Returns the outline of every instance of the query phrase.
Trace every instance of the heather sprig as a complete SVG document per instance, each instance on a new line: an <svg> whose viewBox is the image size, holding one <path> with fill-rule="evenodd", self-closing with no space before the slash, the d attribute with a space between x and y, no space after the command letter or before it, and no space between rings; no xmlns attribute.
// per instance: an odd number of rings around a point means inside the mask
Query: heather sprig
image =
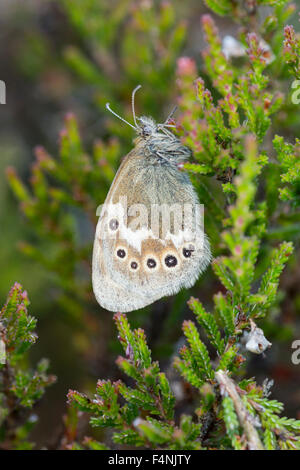
<svg viewBox="0 0 300 470"><path fill-rule="evenodd" d="M33 411L34 406L40 400L48 386L55 382L56 378L51 375L47 375L49 364L46 359L40 360L34 371L26 363L26 351L38 340L35 332L36 324L36 319L28 314L29 301L27 293L20 284L15 283L8 295L7 300L0 312L0 427L0 448L29 449L35 445L26 439L36 422L37 418Z"/></svg>
<svg viewBox="0 0 300 470"><path fill-rule="evenodd" d="M281 188L279 188L279 192L280 198L284 201L291 202L294 207L298 207L300 203L300 140L296 137L295 144L291 144L284 141L283 137L277 136L274 137L273 143L277 156L278 160L281 165Z"/></svg>
<svg viewBox="0 0 300 470"><path fill-rule="evenodd" d="M292 74L298 79L300 79L300 40L297 36L294 29L292 25L287 25L284 29L284 48L283 50L284 58L287 63L288 64Z"/></svg>
<svg viewBox="0 0 300 470"><path fill-rule="evenodd" d="M116 444L140 447L179 449L201 449L201 443L197 440L200 430L200 423L193 423L191 417L182 415L179 424L175 426L174 414L175 397L165 373L161 372L158 362L152 360L150 351L147 345L144 331L140 328L132 331L126 316L122 314L116 314L114 318L118 331L118 338L124 350L125 356L119 356L116 362L122 372L134 381L130 387L120 380L113 382L105 380L98 381L95 395L93 399L75 391L69 391L68 398L70 404L92 415L90 422L93 427L106 427L114 429L113 440Z"/></svg>

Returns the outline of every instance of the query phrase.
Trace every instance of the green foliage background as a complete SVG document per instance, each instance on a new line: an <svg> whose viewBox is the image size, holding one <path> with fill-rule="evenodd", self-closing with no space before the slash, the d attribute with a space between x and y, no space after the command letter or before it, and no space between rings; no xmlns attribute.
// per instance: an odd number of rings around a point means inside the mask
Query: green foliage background
<svg viewBox="0 0 300 470"><path fill-rule="evenodd" d="M13 2L3 10L2 44L10 45L1 49L1 76L8 88L7 105L0 108L2 169L0 221L0 254L3 268L0 273L0 295L4 304L9 289L17 279L29 291L34 315L38 317L39 342L32 350L30 359L35 362L42 356L49 357L58 381L47 392L38 409L40 420L32 435L38 444L78 446L83 434L89 434L106 443L106 435L101 429L76 431L77 413L71 408L63 431L62 416L69 387L92 395L97 379L123 380L128 385L129 365L120 359L121 373L114 361L121 352L111 315L96 304L91 290L90 261L97 206L103 201L121 158L132 146L132 131L105 111L105 102L130 121L130 97L132 89L140 82L143 86L137 97L137 113L150 115L161 122L176 102L180 106L177 115L178 133L194 153L194 159L186 166L205 206L206 228L212 244L215 261L195 287L129 316L131 328L143 327L154 360L159 360L162 372L152 369L158 393L162 393L167 423L163 430L152 417L131 434L131 444L198 448L195 441L201 427L187 417L199 403L196 391L208 383L214 386L216 364L239 375L241 358L237 348L242 331L249 328L249 318L257 321L273 345L264 358L247 356L245 377L256 376L259 384L267 376L275 380L274 397L284 402L288 417L297 417L299 406L299 368L290 362L292 340L299 337L299 180L299 106L291 102L291 83L300 76L299 44L291 29L283 29L292 23L298 31L297 3L272 1L236 2L227 1L183 2L114 0L110 2L91 0L35 1L27 3ZM177 401L176 418L183 415L176 431L172 426L173 404L163 374L172 377L170 356L177 355L176 367L190 384ZM245 445L230 397L225 397L217 419L225 423L230 440L221 445L238 448ZM221 39L226 33L238 38L249 52L244 56L227 61L222 53ZM274 448L274 421L282 406L274 402L260 418L265 426L263 441L267 448ZM262 392L254 384L240 383L240 387L253 395L249 413L256 413ZM209 416L213 395L208 391L204 395L204 405L196 416ZM260 49L259 36L270 45L274 58L269 62ZM111 397L112 385L99 385L97 393ZM117 412L108 424L122 428L124 424ZM283 434L295 431L295 424L281 422ZM97 416L102 412L91 407L83 401L79 406ZM294 445L292 440L278 438L282 448ZM140 405L137 396L129 418L136 419L136 408ZM185 319L183 330L190 346L182 348L182 324ZM279 276L289 256L289 261L278 291ZM209 444L219 446L219 428ZM119 330L128 326L125 319L118 319ZM121 433L114 441L119 444L127 443ZM97 446L96 441L88 439L84 445ZM124 384L121 388L123 398L128 398ZM76 403L76 391L68 398ZM199 331L195 325L193 312L197 316ZM179 382L179 374L169 381Z"/></svg>

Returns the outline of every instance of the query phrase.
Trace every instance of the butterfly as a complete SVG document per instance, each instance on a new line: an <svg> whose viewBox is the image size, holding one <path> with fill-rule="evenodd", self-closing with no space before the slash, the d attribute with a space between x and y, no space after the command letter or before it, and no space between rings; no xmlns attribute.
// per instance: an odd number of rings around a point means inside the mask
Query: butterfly
<svg viewBox="0 0 300 470"><path fill-rule="evenodd" d="M116 174L101 210L96 230L93 252L92 280L95 297L102 307L113 312L128 312L142 308L163 297L175 294L183 288L191 287L208 265L211 259L210 245L203 226L203 211L194 188L187 174L179 168L191 155L191 150L183 144L171 131L170 117L162 124L158 124L150 117L136 117L134 105L135 92L142 86L138 85L132 93L132 109L134 125L126 121L111 109L107 102L106 108L134 129L137 134L133 148L124 158Z"/></svg>

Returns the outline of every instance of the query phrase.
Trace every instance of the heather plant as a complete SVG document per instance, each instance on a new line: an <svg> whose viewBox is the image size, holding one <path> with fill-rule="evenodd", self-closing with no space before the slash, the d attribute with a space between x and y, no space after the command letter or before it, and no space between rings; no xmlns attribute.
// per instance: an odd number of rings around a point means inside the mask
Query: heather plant
<svg viewBox="0 0 300 470"><path fill-rule="evenodd" d="M34 408L43 395L46 388L55 381L55 377L47 374L49 364L46 359L41 359L34 370L28 365L27 350L38 340L35 332L36 324L36 319L28 314L29 301L27 293L20 284L15 283L9 293L6 303L0 311L0 448L5 449L30 449L35 445L28 440L28 436L37 420Z"/></svg>
<svg viewBox="0 0 300 470"><path fill-rule="evenodd" d="M151 352L144 330L134 326L142 321L147 328L147 309L128 318L121 312L114 316L119 341L126 355L117 357L116 363L120 371L117 380L105 377L98 381L95 396L72 390L68 393L69 414L65 421L67 440L62 446L73 449L98 449L128 447L175 449L300 449L300 421L282 416L283 404L270 397L272 383L249 378L248 367L253 354L271 355L272 344L281 337L274 324L280 320L280 309L284 294L278 290L282 273L293 269L292 261L299 257L299 139L295 138L299 122L299 108L293 103L291 81L299 78L299 37L287 21L296 8L289 1L205 1L214 14L232 18L237 26L232 50L221 38L213 16L209 13L202 16L201 22L206 44L201 60L183 53L188 32L186 8L175 2L117 2L111 5L98 1L80 2L61 2L64 13L79 38L78 44L66 47L63 54L66 65L75 73L78 81L91 87L93 103L102 111L107 100L130 121L130 92L139 82L143 85L138 108L160 120L163 112L177 96L176 133L193 152L193 158L181 168L189 173L205 208L205 226L211 241L214 258L211 270L194 290L188 304L193 316L182 323L185 345L169 344L178 340L162 330L160 343L169 342L161 363L153 359L160 352L159 348ZM35 238L33 243L22 242L21 250L52 273L57 290L57 303L62 314L84 332L85 353L105 323L111 339L116 335L106 323L112 323L96 304L91 291L90 261L97 206L103 202L121 156L129 149L130 128L109 117L101 139L86 145L74 114L68 113L60 138L58 157L50 155L46 149L37 146L29 186L20 179L12 167L7 172L9 182ZM166 303L166 330L176 332L187 294L180 293L171 307ZM102 436L81 438L77 432L78 410L90 415L90 425ZM104 350L113 362L118 346L115 341ZM187 394L193 407L183 408ZM95 319L102 315L101 327L95 326ZM209 298L200 286L208 286ZM13 327L18 329L18 317Z"/></svg>
<svg viewBox="0 0 300 470"><path fill-rule="evenodd" d="M244 160L241 165L239 175L235 177L233 183L236 200L229 210L229 216L222 238L229 254L215 259L214 269L225 289L225 294L220 292L214 297L215 309L213 313L207 312L199 300L191 297L189 305L196 317L197 325L192 321L184 321L182 329L188 343L179 350L179 357L175 358L174 365L187 383L198 390L200 406L194 410L196 421L189 415L182 414L177 425L175 419L175 397L165 374L160 372L158 363L151 360L151 353L147 345L144 331L140 329L132 331L125 314L115 314L115 320L126 357L118 357L117 363L121 370L135 382L135 387L129 387L121 381L98 381L95 396L92 400L76 391L70 391L68 395L70 403L92 415L90 422L92 426L107 427L117 430L113 435L114 443L154 448L179 449L227 448L242 449L299 449L300 421L279 416L284 406L279 401L268 399L270 384L266 382L260 386L252 379L233 380L231 376L237 376L245 361L245 353L241 350L240 339L243 331L250 329L245 349L260 354L272 344L265 340L262 329L258 329L254 321L263 318L276 299L279 277L292 251L292 244L284 242L273 252L268 269L261 277L260 285L255 290L251 289L255 271L260 239L264 232L261 212L258 216L250 210L255 196L255 180L260 171L256 140L252 135L246 139ZM215 352L215 359L211 359L209 352L199 333L199 327L204 331ZM255 233L250 229L257 217L261 220L255 227Z"/></svg>

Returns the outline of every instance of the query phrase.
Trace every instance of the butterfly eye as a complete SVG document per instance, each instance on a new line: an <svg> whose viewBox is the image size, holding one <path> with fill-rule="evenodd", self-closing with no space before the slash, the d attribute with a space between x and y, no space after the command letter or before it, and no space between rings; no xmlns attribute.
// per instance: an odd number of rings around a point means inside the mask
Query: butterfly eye
<svg viewBox="0 0 300 470"><path fill-rule="evenodd" d="M109 223L109 228L114 231L118 229L119 225L119 223L117 219L111 219Z"/></svg>
<svg viewBox="0 0 300 470"><path fill-rule="evenodd" d="M146 137L150 136L151 134L150 130L146 128L144 128L143 131L143 136Z"/></svg>
<svg viewBox="0 0 300 470"><path fill-rule="evenodd" d="M178 263L178 261L176 257L172 255L167 255L164 260L165 263L167 267L175 267Z"/></svg>

